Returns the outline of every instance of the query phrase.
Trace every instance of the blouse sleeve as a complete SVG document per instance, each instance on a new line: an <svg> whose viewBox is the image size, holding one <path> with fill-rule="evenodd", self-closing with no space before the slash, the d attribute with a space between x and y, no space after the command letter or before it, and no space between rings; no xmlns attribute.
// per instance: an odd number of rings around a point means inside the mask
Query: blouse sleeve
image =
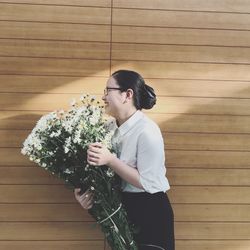
<svg viewBox="0 0 250 250"><path fill-rule="evenodd" d="M162 180L165 176L166 171L165 166L165 159L164 144L161 132L157 126L153 131L151 126L150 130L145 128L138 138L137 159L137 168L140 175L140 182L146 192L152 193L158 188L160 183L161 185Z"/></svg>

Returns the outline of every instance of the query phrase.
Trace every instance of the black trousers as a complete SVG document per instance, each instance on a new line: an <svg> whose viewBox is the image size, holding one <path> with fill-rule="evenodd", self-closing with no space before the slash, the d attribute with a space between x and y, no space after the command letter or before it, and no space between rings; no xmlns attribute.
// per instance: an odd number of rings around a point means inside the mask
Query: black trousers
<svg viewBox="0 0 250 250"><path fill-rule="evenodd" d="M170 250L175 250L174 229L174 217L172 208L166 193L160 192L152 194L145 192L137 193L123 192L122 197L123 203L127 212L130 222L135 225L136 228L138 228L138 232L134 236L135 240L138 244L139 250L155 250L159 249Z"/></svg>

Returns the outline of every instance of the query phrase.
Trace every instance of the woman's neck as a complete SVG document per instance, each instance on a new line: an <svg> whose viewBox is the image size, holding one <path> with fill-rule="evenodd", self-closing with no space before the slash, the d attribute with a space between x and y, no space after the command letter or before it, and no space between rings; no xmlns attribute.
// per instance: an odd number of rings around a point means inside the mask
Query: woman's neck
<svg viewBox="0 0 250 250"><path fill-rule="evenodd" d="M116 118L117 126L119 127L124 123L132 116L138 111L135 109L133 109L125 113L121 114Z"/></svg>

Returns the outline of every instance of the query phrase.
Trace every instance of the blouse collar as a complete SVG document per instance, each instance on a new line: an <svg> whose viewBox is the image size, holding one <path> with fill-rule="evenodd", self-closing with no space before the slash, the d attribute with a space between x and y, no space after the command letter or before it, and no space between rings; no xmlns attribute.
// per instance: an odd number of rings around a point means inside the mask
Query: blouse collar
<svg viewBox="0 0 250 250"><path fill-rule="evenodd" d="M132 116L119 127L116 129L118 130L120 135L122 136L128 132L144 115L142 111L138 110L132 115Z"/></svg>

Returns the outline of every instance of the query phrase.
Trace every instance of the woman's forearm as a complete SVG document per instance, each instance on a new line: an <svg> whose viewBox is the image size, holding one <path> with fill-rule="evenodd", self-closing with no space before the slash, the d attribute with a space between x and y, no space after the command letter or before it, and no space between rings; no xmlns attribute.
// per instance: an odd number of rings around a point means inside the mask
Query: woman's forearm
<svg viewBox="0 0 250 250"><path fill-rule="evenodd" d="M119 159L114 155L113 156L108 165L111 168L123 179L127 182L138 188L143 189L143 187L140 182L140 176L138 170L135 168L131 167Z"/></svg>

